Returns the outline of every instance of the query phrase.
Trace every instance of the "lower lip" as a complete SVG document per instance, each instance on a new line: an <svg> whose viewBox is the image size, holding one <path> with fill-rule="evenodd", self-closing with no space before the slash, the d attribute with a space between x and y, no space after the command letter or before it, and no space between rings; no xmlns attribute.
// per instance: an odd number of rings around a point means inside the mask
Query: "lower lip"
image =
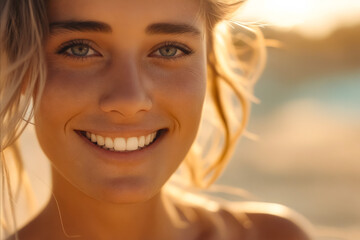
<svg viewBox="0 0 360 240"><path fill-rule="evenodd" d="M112 163L133 163L142 161L149 157L156 148L162 142L168 131L164 129L165 130L160 130L161 132L151 144L145 147L138 150L130 151L112 151L102 148L90 141L87 137L83 136L79 131L75 131L82 140L86 142L87 146L89 146L94 153L96 155L100 158L107 162Z"/></svg>

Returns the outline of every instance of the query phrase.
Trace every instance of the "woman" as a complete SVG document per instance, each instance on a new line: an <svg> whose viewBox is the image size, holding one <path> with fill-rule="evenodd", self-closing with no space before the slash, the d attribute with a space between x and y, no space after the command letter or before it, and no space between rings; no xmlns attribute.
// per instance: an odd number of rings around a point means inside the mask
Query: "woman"
<svg viewBox="0 0 360 240"><path fill-rule="evenodd" d="M158 239L309 239L304 231L290 219L288 210L282 207L280 213L274 214L272 205L238 203L228 207L212 201L181 198L182 194L162 190L165 183L185 159L192 182L199 186L206 186L215 180L225 165L234 142L245 125L245 120L234 132L229 113L225 108L221 82L225 82L232 88L243 107L243 120L246 119L248 98L244 90L249 82L241 84L235 82L240 75L239 70L232 68L226 60L226 49L221 49L221 33L226 27L215 27L242 4L238 2L207 0L140 0L126 1L98 0L24 1L6 0L1 5L1 115L2 125L1 148L5 149L12 144L18 135L30 98L34 103L35 130L40 144L51 163L53 196L42 212L8 239ZM224 129L223 148L214 163L210 163L204 171L200 171L194 156L197 152L193 145L199 126L205 95L207 89L214 104L217 115ZM242 75L251 78L251 68L242 67ZM249 58L248 65L254 65Z"/></svg>

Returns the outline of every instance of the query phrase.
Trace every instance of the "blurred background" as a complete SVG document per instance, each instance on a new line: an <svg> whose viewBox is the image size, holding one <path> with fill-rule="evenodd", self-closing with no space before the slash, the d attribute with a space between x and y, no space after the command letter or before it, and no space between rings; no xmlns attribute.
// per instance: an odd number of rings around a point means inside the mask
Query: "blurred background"
<svg viewBox="0 0 360 240"><path fill-rule="evenodd" d="M249 0L239 16L244 22L258 22L264 24L263 31L266 38L281 42L280 47L268 47L268 59L266 69L255 89L255 94L262 102L253 107L248 131L257 135L259 139L254 141L244 137L240 140L235 154L226 171L217 183L243 188L256 196L258 200L283 204L304 215L317 228L318 240L360 240L360 0L354 0ZM36 206L43 206L49 193L50 187L48 166L45 158L38 148L34 147L36 143L33 129L30 125L21 139L25 164L34 187ZM24 212L19 204L17 209L19 213ZM38 156L38 162L34 161L33 156Z"/></svg>
<svg viewBox="0 0 360 240"><path fill-rule="evenodd" d="M320 239L343 239L360 240L360 0L303 0L299 1L279 0L250 0L238 16L245 21L264 23L263 31L266 38L277 40L282 44L278 47L268 48L268 59L265 71L255 89L255 94L262 102L253 106L248 130L258 136L257 142L243 137L238 145L235 156L218 183L228 184L245 189L254 194L262 201L281 203L294 209L303 215L315 225Z"/></svg>

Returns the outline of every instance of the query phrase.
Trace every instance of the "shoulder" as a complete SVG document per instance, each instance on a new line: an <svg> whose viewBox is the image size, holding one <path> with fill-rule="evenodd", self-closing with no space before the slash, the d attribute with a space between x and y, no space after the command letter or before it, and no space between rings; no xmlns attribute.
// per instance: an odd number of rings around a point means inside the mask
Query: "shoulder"
<svg viewBox="0 0 360 240"><path fill-rule="evenodd" d="M307 220L299 214L289 208L279 204L256 202L234 202L222 207L227 211L235 218L239 221L243 221L247 222L248 234L255 236L255 239L278 240L308 240L312 239L311 234L311 226Z"/></svg>
<svg viewBox="0 0 360 240"><path fill-rule="evenodd" d="M17 231L17 236L14 234L6 238L6 240L44 240L53 239L51 240L59 239L58 237L54 238L56 237L54 236L62 236L58 234L60 230L60 227L55 224L54 221L49 220L45 217L44 216L45 211L43 211L33 219L31 220Z"/></svg>
<svg viewBox="0 0 360 240"><path fill-rule="evenodd" d="M19 240L17 239L26 240L33 240L50 239L45 237L47 236L40 235L38 234L42 232L43 231L39 231L36 227L34 227L32 223L29 223L29 224L18 230L16 234L15 233L6 238L6 240Z"/></svg>
<svg viewBox="0 0 360 240"><path fill-rule="evenodd" d="M311 224L302 216L293 210L283 205L270 203L245 201L237 202L233 202L218 198L214 198L210 196L183 191L173 194L172 199L176 206L186 210L191 209L195 214L201 226L205 226L206 238L199 238L199 239L254 240L312 240L314 233Z"/></svg>

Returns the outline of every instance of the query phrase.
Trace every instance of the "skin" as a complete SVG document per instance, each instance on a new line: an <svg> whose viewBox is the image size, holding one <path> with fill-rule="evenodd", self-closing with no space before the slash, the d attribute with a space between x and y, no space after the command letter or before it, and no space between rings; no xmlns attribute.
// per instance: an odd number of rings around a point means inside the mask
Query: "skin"
<svg viewBox="0 0 360 240"><path fill-rule="evenodd" d="M35 115L35 126L39 143L51 162L53 194L48 204L41 213L19 232L20 239L53 240L71 239L102 240L124 239L129 240L175 240L179 239L196 240L234 239L301 240L308 239L300 228L289 219L290 210L284 209L280 214L269 211L280 206L252 204L251 208L241 204L228 208L193 200L187 204L162 193L162 187L184 159L195 138L199 125L206 87L206 34L204 20L198 17L200 7L195 0L135 0L129 1L107 0L50 0L48 7L50 34L45 45L48 77L40 105ZM86 131L109 137L129 137L146 135L162 128L162 134L152 145L141 150L126 152L113 152L99 148L80 133Z"/></svg>
<svg viewBox="0 0 360 240"><path fill-rule="evenodd" d="M40 106L35 116L37 138L42 148L52 164L53 192L58 202L66 232L71 235L80 235L84 239L124 239L180 239L194 234L192 229L180 230L174 227L169 219L160 190L185 157L197 133L206 87L206 67L204 22L198 16L199 4L194 0L157 0L153 1L139 0L131 1L63 0L61 1L50 1L48 11L51 33L45 45L46 52L48 77ZM79 131L87 131L109 137L128 137L145 135L163 128L165 132L153 146L140 150L124 153L116 153L101 149L79 134ZM53 199L38 219L39 224L46 222L49 227L47 231L61 239L64 235L59 223L59 215L55 201ZM150 25L158 23L189 25L195 31L182 33L164 33L164 31L147 31ZM100 31L63 29L64 23L71 21L81 22L86 21L99 22L108 26ZM163 56L159 50L164 50L166 42L177 43L169 49L177 53L173 56ZM84 47L84 44L91 48L85 56L74 55L74 47ZM77 45L63 49L65 44L75 40ZM80 45L77 39L87 39Z"/></svg>

